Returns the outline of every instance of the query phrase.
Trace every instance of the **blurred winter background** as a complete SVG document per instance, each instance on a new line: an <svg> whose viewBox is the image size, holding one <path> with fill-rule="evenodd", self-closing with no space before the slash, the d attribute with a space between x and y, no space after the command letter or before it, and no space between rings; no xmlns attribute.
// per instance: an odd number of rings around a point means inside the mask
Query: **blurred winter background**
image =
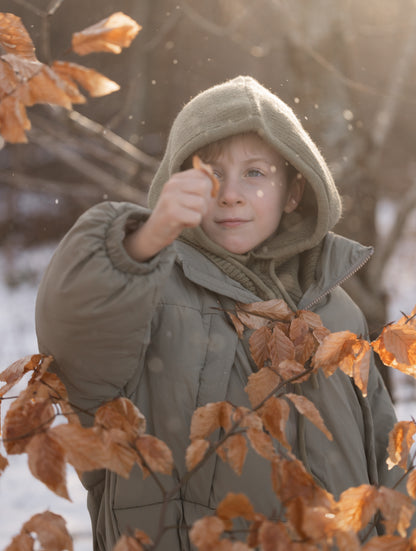
<svg viewBox="0 0 416 551"><path fill-rule="evenodd" d="M165 146L167 132L177 111L188 99L206 87L243 73L252 75L281 96L295 110L329 162L344 200L344 216L336 231L361 242L375 245L376 252L370 264L348 283L347 289L365 311L373 335L378 335L384 324L412 311L416 301L416 156L415 152L416 90L416 3L412 0L366 0L289 0L127 0L0 0L0 11L11 12L21 17L33 40L40 60L66 59L94 67L121 85L121 90L107 97L90 99L70 113L47 106L35 106L28 111L32 125L26 145L1 144L0 161L0 370L19 358L37 352L34 324L34 305L38 282L59 239L80 213L93 204L104 199L144 202L146 191ZM91 550L90 526L85 504L85 494L74 472L68 470L68 484L72 503L56 497L30 475L25 457L15 456L0 479L0 549L4 548L31 515L49 509L64 516L75 541L75 551ZM72 34L121 9L144 27L134 43L120 55L96 54L79 59L67 50ZM409 377L384 371L400 419L410 419L416 409L416 386Z"/></svg>

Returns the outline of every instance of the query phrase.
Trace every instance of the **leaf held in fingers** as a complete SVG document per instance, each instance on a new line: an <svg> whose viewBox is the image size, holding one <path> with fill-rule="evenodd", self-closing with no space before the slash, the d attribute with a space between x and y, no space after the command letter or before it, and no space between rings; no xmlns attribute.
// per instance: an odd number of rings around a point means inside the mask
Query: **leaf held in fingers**
<svg viewBox="0 0 416 551"><path fill-rule="evenodd" d="M203 162L198 155L194 155L192 159L193 169L200 170L206 174L210 178L212 185L211 196L215 198L218 194L220 188L220 184L214 173L212 168L210 165Z"/></svg>
<svg viewBox="0 0 416 551"><path fill-rule="evenodd" d="M308 399L304 396L291 393L288 393L284 396L289 399L290 399L295 406L299 413L303 415L311 422L320 430L324 433L327 438L332 441L333 439L332 435L327 428L318 410L314 404Z"/></svg>
<svg viewBox="0 0 416 551"><path fill-rule="evenodd" d="M122 48L129 47L131 43L141 29L140 25L130 17L121 12L117 12L89 27L72 35L72 50L79 55L85 55L94 52L108 52L118 54L122 51Z"/></svg>

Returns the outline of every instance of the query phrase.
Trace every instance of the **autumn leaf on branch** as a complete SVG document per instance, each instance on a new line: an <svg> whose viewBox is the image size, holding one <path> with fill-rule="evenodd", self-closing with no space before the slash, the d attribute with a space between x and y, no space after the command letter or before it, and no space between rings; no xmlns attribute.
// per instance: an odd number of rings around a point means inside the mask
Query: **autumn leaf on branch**
<svg viewBox="0 0 416 551"><path fill-rule="evenodd" d="M325 425L323 420L318 410L314 404L308 399L304 396L291 393L285 394L285 398L289 399L294 405L300 414L304 416L320 430L324 433L327 438L332 441L333 439L332 435Z"/></svg>
<svg viewBox="0 0 416 551"><path fill-rule="evenodd" d="M25 523L24 523L19 534L13 538L12 542L8 545L4 551L31 551L34 549L41 549L45 551L73 551L73 545L72 538L67 530L65 521L61 516L48 511L33 516Z"/></svg>
<svg viewBox="0 0 416 551"><path fill-rule="evenodd" d="M129 47L131 43L141 29L140 25L130 17L121 12L117 12L82 31L73 34L72 41L72 49L79 55L85 55L94 52L108 52L118 54L122 51L122 48Z"/></svg>
<svg viewBox="0 0 416 551"><path fill-rule="evenodd" d="M373 348L378 354L383 363L416 378L416 328L413 323L406 324L403 317L399 322L386 326L379 337L371 343Z"/></svg>
<svg viewBox="0 0 416 551"><path fill-rule="evenodd" d="M151 546L153 543L150 537L144 532L136 529L133 536L123 535L118 541L114 547L112 551L145 551L145 546Z"/></svg>
<svg viewBox="0 0 416 551"><path fill-rule="evenodd" d="M98 97L114 92L120 88L117 84L95 70L73 63L56 61L50 66L40 62L36 57L33 43L20 18L12 14L0 12L0 48L7 53L0 57L0 132L4 139L11 143L27 143L26 131L30 130L31 125L25 109L38 103L45 103L59 106L71 110L73 104L86 102L79 89L79 85L93 97ZM140 29L139 25L129 17L119 12L98 24L74 35L74 51L84 54L93 51L109 51L113 53L120 53L121 49L130 45Z"/></svg>
<svg viewBox="0 0 416 551"><path fill-rule="evenodd" d="M388 453L387 464L390 469L396 465L405 470L409 467L409 456L411 448L414 442L414 436L416 432L416 425L414 421L401 421L396 423L389 435L389 442L387 450Z"/></svg>

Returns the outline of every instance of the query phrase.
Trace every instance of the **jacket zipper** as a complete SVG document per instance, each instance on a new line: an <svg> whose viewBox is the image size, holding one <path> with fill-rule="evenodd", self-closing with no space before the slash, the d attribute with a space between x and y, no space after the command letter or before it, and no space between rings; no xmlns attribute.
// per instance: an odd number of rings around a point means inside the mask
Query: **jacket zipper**
<svg viewBox="0 0 416 551"><path fill-rule="evenodd" d="M326 296L329 294L339 286L343 284L360 270L370 259L373 254L373 250L371 250L363 260L349 272L328 289L316 298L305 307L304 306L304 310L308 310L318 303Z"/></svg>

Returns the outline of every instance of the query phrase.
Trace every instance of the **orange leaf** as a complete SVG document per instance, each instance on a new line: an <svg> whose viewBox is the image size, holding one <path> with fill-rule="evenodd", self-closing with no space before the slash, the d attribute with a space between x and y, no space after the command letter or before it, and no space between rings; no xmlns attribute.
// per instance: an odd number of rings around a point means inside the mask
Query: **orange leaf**
<svg viewBox="0 0 416 551"><path fill-rule="evenodd" d="M288 404L285 400L274 397L270 397L265 403L260 413L265 429L285 447L290 450L291 448L286 438L285 429L289 416L290 409Z"/></svg>
<svg viewBox="0 0 416 551"><path fill-rule="evenodd" d="M215 403L209 403L197 409L193 414L191 424L190 437L191 441L198 439L203 439L209 436L214 431L220 427L222 427L227 431L231 425L230 418L233 407L227 402L217 402Z"/></svg>
<svg viewBox="0 0 416 551"><path fill-rule="evenodd" d="M188 470L192 470L203 458L206 452L209 447L209 442L204 439L194 439L188 447L186 451L186 465Z"/></svg>
<svg viewBox="0 0 416 551"><path fill-rule="evenodd" d="M37 355L26 356L14 362L8 367L0 373L0 381L4 382L7 384L0 389L0 396L4 396L6 392L12 388L27 372L32 371L38 373L43 363L50 358L40 354L35 354ZM45 370L42 370L41 376L42 375ZM47 365L49 366L50 361Z"/></svg>
<svg viewBox="0 0 416 551"><path fill-rule="evenodd" d="M23 58L35 60L35 49L33 43L20 18L10 13L0 13L0 47L7 53L14 54Z"/></svg>
<svg viewBox="0 0 416 551"><path fill-rule="evenodd" d="M211 166L203 162L198 155L193 155L192 162L193 168L201 171L208 176L211 181L212 185L211 193L211 197L216 197L218 194L220 188L220 184Z"/></svg>
<svg viewBox="0 0 416 551"><path fill-rule="evenodd" d="M9 464L8 460L1 454L0 455L0 475L2 474Z"/></svg>
<svg viewBox="0 0 416 551"><path fill-rule="evenodd" d="M271 369L267 367L264 367L257 372L252 374L248 378L248 383L245 389L247 393L253 409L256 409L263 400L270 394L273 389L277 388L280 382L280 377Z"/></svg>
<svg viewBox="0 0 416 551"><path fill-rule="evenodd" d="M133 440L138 436L144 434L146 429L146 421L144 416L134 404L128 398L118 398L103 405L96 411L94 425L101 426L107 429L114 428L125 432L129 439Z"/></svg>
<svg viewBox="0 0 416 551"><path fill-rule="evenodd" d="M311 311L307 310L301 310L296 313L296 314L299 318L300 319L306 322L310 329L315 329L324 327L321 319L319 315Z"/></svg>
<svg viewBox="0 0 416 551"><path fill-rule="evenodd" d="M146 467L150 468L152 471L170 475L174 466L172 453L169 447L161 440L151 435L143 435L136 439L135 445L146 463Z"/></svg>
<svg viewBox="0 0 416 551"><path fill-rule="evenodd" d="M406 488L408 493L411 498L416 499L416 470L412 470L408 475L406 484Z"/></svg>
<svg viewBox="0 0 416 551"><path fill-rule="evenodd" d="M366 527L378 509L378 491L376 487L368 484L364 484L358 487L353 487L349 488L341 494L337 507L337 511L339 518L339 522L343 529L350 529L357 532Z"/></svg>
<svg viewBox="0 0 416 551"><path fill-rule="evenodd" d="M271 437L262 430L261 430L251 428L247 430L247 436L252 447L257 453L268 460L273 460L276 454Z"/></svg>
<svg viewBox="0 0 416 551"><path fill-rule="evenodd" d="M318 348L312 361L312 366L322 369L324 373L327 377L333 374L343 360L351 354L353 344L357 339L356 335L349 331L342 331L329 334L323 341Z"/></svg>
<svg viewBox="0 0 416 551"><path fill-rule="evenodd" d="M291 549L291 540L286 527L282 522L275 523L266 520L262 524L258 533L258 538L262 551L282 551Z"/></svg>
<svg viewBox="0 0 416 551"><path fill-rule="evenodd" d="M400 320L397 324L390 325L384 328L380 336L376 340L371 343L374 349L378 354L385 365L388 365L416 378L416 329L412 324L402 325Z"/></svg>
<svg viewBox="0 0 416 551"><path fill-rule="evenodd" d="M120 86L116 83L98 72L90 68L84 67L78 64L67 62L55 61L52 66L52 69L67 82L75 86L74 80L85 89L93 97L101 97L119 90Z"/></svg>
<svg viewBox="0 0 416 551"><path fill-rule="evenodd" d="M278 366L275 370L280 376L282 381L289 381L293 380L298 383L302 382L306 380L311 376L312 372L306 372L305 366L297 361L293 360L283 360Z"/></svg>
<svg viewBox="0 0 416 551"><path fill-rule="evenodd" d="M31 440L26 449L28 456L28 465L33 476L45 484L51 490L58 495L66 499L70 500L66 484L66 467L64 451L60 443L47 433L35 435Z"/></svg>
<svg viewBox="0 0 416 551"><path fill-rule="evenodd" d="M218 447L216 451L219 456L224 462L228 462L232 469L240 476L242 472L247 452L247 443L244 435L241 434L229 435L222 445Z"/></svg>
<svg viewBox="0 0 416 551"><path fill-rule="evenodd" d="M280 299L271 299L273 300L255 302L250 304L238 303L239 309L252 314L272 320L289 321L294 318L294 313L288 306L284 300Z"/></svg>
<svg viewBox="0 0 416 551"><path fill-rule="evenodd" d="M382 515L387 534L392 535L396 530L400 536L405 537L413 515L415 508L410 498L398 491L381 486L378 491L379 493L379 508Z"/></svg>
<svg viewBox="0 0 416 551"><path fill-rule="evenodd" d="M219 504L216 510L217 516L225 522L237 517L241 517L250 521L255 519L255 512L253 506L247 496L241 493L237 494L233 493L228 493L224 499Z"/></svg>
<svg viewBox="0 0 416 551"><path fill-rule="evenodd" d="M397 465L406 470L408 466L409 455L411 447L413 444L413 438L416 432L416 426L414 421L401 421L396 423L389 435L389 442L387 450L389 456L387 459L387 463L390 468Z"/></svg>
<svg viewBox="0 0 416 551"><path fill-rule="evenodd" d="M8 454L19 454L24 452L28 444L37 432L42 431L46 431L55 417L55 412L51 403L47 400L37 401L32 398L31 390L29 387L20 393L19 397L11 405L6 415L3 428L4 444Z"/></svg>
<svg viewBox="0 0 416 551"><path fill-rule="evenodd" d="M301 539L311 539L314 541L326 541L331 542L333 533L338 529L336 518L330 509L323 507L309 507L303 498L299 497L293 499L286 507L286 517L291 527L295 528Z"/></svg>
<svg viewBox="0 0 416 551"><path fill-rule="evenodd" d="M318 485L310 473L307 472L303 464L298 459L291 459L277 458L272 463L272 477L273 489L284 505L295 498L302 497L308 506L313 507L322 507L331 509L336 505L331 494Z"/></svg>
<svg viewBox="0 0 416 551"><path fill-rule="evenodd" d="M33 551L34 549L35 540L27 533L21 533L13 537L12 541L7 547L4 551Z"/></svg>
<svg viewBox="0 0 416 551"><path fill-rule="evenodd" d="M362 551L411 551L408 540L398 536L385 535L387 536L374 537L369 541L362 547Z"/></svg>
<svg viewBox="0 0 416 551"><path fill-rule="evenodd" d="M288 393L284 396L289 399L290 399L295 406L299 413L303 415L311 422L320 430L324 433L327 438L332 441L333 439L332 435L326 427L324 422L319 412L314 404L308 399L304 396L291 393Z"/></svg>
<svg viewBox="0 0 416 551"><path fill-rule="evenodd" d="M196 546L198 550L203 551L210 549L214 550L216 545L219 541L221 535L224 531L225 527L224 522L219 518L215 516L204 517L197 520L193 525L189 533L190 541Z"/></svg>
<svg viewBox="0 0 416 551"><path fill-rule="evenodd" d="M239 321L246 327L250 329L255 330L259 329L264 326L266 326L270 321L258 315L252 314L238 307L237 304L236 310L236 314Z"/></svg>
<svg viewBox="0 0 416 551"><path fill-rule="evenodd" d="M272 336L269 340L269 351L271 360L273 367L278 367L280 363L285 360L295 360L295 347L293 343L284 333L279 327L275 326L273 329Z"/></svg>
<svg viewBox="0 0 416 551"><path fill-rule="evenodd" d="M268 327L264 326L259 329L253 332L250 337L249 342L250 352L253 359L259 369L263 367L266 362L270 357L268 343L272 335L271 331Z"/></svg>
<svg viewBox="0 0 416 551"><path fill-rule="evenodd" d="M36 534L38 544L35 549L41 549L46 551L59 550L64 550L73 551L73 546L72 539L66 528L66 522L62 517L49 511L47 511L35 515L24 524L20 533L26 533Z"/></svg>
<svg viewBox="0 0 416 551"><path fill-rule="evenodd" d="M153 543L150 537L144 532L136 529L134 532L134 536L127 536L125 535L120 538L117 543L113 549L113 551L144 551L145 549L143 545L152 547Z"/></svg>
<svg viewBox="0 0 416 551"><path fill-rule="evenodd" d="M129 47L141 28L133 19L121 12L116 12L110 16L87 28L82 31L73 34L72 41L72 50L79 55L85 55L94 52L108 52L118 54L122 51L122 48Z"/></svg>

